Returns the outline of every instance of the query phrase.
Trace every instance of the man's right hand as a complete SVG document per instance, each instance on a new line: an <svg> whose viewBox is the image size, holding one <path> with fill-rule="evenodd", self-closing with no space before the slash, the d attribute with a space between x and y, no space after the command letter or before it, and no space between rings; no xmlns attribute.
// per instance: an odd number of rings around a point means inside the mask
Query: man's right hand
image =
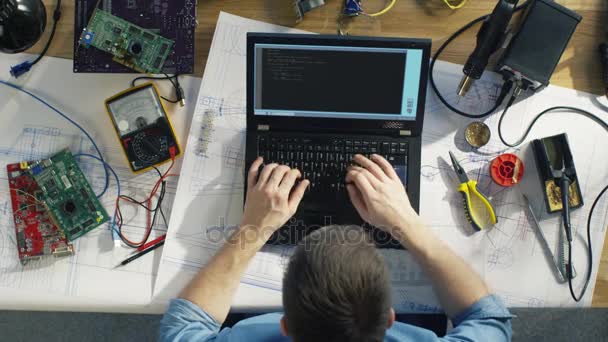
<svg viewBox="0 0 608 342"><path fill-rule="evenodd" d="M434 236L431 230L427 229L411 206L404 187L390 163L379 155L372 155L371 160L357 154L353 161L359 165L351 167L346 176L347 188L351 200L361 217L369 223L389 233L403 244L420 264L430 278L437 293L441 304L451 319L462 313L475 303L489 294L489 290L477 273L442 241ZM491 305L504 319L494 330L496 335L510 337L511 327L506 323L510 316L500 303Z"/></svg>
<svg viewBox="0 0 608 342"><path fill-rule="evenodd" d="M263 162L262 158L258 157L252 164L248 173L247 190L244 212L242 218L241 227L247 226L258 230L263 233L272 233L278 229L288 221L295 213L304 195L306 189L310 183L307 179L303 179L296 184L301 177L300 171L284 165L279 165L274 163L265 165L260 172L259 169Z"/></svg>
<svg viewBox="0 0 608 342"><path fill-rule="evenodd" d="M353 160L358 166L349 167L346 177L347 189L351 201L361 217L367 222L374 226L382 229L393 235L398 235L410 225L418 222L419 217L412 207L406 193L405 188L392 166L387 160L380 156L375 154L371 156L371 160L357 153Z"/></svg>

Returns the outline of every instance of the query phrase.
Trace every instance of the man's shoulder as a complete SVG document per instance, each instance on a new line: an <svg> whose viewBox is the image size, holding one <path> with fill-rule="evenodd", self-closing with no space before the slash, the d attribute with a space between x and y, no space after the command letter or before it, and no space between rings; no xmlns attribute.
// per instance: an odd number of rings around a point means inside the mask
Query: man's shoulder
<svg viewBox="0 0 608 342"><path fill-rule="evenodd" d="M385 341L418 341L422 342L433 341L437 341L437 335L433 331L413 325L401 322L396 321L387 331L385 337Z"/></svg>
<svg viewBox="0 0 608 342"><path fill-rule="evenodd" d="M240 321L231 328L225 328L220 332L219 337L225 334L230 334L230 339L236 341L259 341L263 340L280 341L290 341L290 339L283 336L280 330L280 321L282 317L282 313L270 313L248 318ZM385 341L418 341L422 342L431 341L436 341L437 337L432 331L405 323L395 322L391 328L387 330Z"/></svg>
<svg viewBox="0 0 608 342"><path fill-rule="evenodd" d="M291 341L287 337L283 336L280 327L280 321L283 315L280 313L270 313L251 317L240 321L230 328L225 328L221 330L218 336L218 341L224 341L223 337L228 337L232 341Z"/></svg>
<svg viewBox="0 0 608 342"><path fill-rule="evenodd" d="M279 324L283 314L279 312L273 312L275 313L270 313L257 315L249 317L238 322L233 327L261 324L263 325L268 324Z"/></svg>

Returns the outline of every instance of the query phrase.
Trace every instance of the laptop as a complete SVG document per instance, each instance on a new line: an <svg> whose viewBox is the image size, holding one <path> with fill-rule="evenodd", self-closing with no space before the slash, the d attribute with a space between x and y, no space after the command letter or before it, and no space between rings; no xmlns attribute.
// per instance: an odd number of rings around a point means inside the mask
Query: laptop
<svg viewBox="0 0 608 342"><path fill-rule="evenodd" d="M370 230L379 247L401 247L387 234L373 227L366 226L350 202L345 186L345 173L354 155L358 153L369 156L374 153L384 156L393 166L407 190L411 203L415 210L419 210L421 141L431 42L425 39L412 39L290 34L248 33L247 38L247 97L246 172L257 156L263 156L266 164L274 162L298 168L311 183L294 217L268 240L273 244L295 244L313 230L332 224L359 224Z"/></svg>

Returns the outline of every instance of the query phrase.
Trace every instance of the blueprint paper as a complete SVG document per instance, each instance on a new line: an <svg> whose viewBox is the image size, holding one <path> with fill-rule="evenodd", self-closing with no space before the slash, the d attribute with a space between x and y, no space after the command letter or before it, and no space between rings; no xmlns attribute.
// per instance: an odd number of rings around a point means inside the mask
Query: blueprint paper
<svg viewBox="0 0 608 342"><path fill-rule="evenodd" d="M243 205L243 189L245 120L246 32L303 32L278 26L241 18L222 12L218 20L192 124L170 227L161 262L158 279L155 288L155 300L164 301L175 296L212 256L224 242L215 236L234 228L239 223ZM266 246L254 259L244 276L234 304L242 310L277 307L281 305L281 286L284 269L292 250L282 246ZM412 262L404 252L388 252L389 266L397 270L392 275L395 286L395 297L425 298L429 300L400 300L402 307L418 306L428 311L437 311L438 307L428 287L428 282L416 264ZM410 283L414 286L401 286Z"/></svg>
<svg viewBox="0 0 608 342"><path fill-rule="evenodd" d="M469 263L510 306L573 306L566 287L555 282L524 211L520 190L529 190L538 182L532 161L524 156L527 144L516 150L505 150L496 138L496 114L485 120L494 133L491 143L473 154L464 141L462 131L469 122L450 112L428 91L423 138L422 165L421 214L431 229ZM156 302L163 303L175 296L222 245L224 237L239 224L243 204L246 68L246 32L302 32L221 13L218 20L191 128L169 230L154 291ZM239 310L264 310L281 307L281 283L285 265L292 251L288 247L267 246L256 256L244 276L232 306ZM393 305L398 312L436 312L441 310L428 279L406 251L383 250L390 271L393 288ZM606 177L606 151L584 151L586 146L594 146L606 134L592 123L567 115L564 122L572 122L572 131L568 126L585 198L588 202L597 195L598 188ZM456 191L457 181L448 159L448 150L455 152L472 179L479 179L479 188L491 196L499 217L499 225L474 235L464 218L460 196ZM556 87L550 87L531 99L515 105L511 111L512 118L505 127L505 132L519 132L526 121L543 108L559 103L574 105L599 112L591 107L592 95ZM517 153L523 158L526 166L524 180L518 187L505 190L492 184L488 176L488 164L496 155L506 151ZM487 73L468 97L459 104L468 110L480 112L492 106L500 84L495 74ZM597 207L593 244L595 260L599 260L605 229L606 200ZM457 84L461 76L461 66L438 61L436 78L439 85ZM541 203L535 204L546 235L555 239L557 230L557 219L543 215ZM547 125L535 128L532 136L539 137L560 132L560 127ZM572 214L580 236L589 205ZM580 244L575 247L575 262L577 270L585 270L585 256ZM589 290L582 305L589 305L592 294ZM442 89L443 93L455 93L453 89Z"/></svg>
<svg viewBox="0 0 608 342"><path fill-rule="evenodd" d="M483 120L493 132L490 143L474 153L464 140L464 128L472 121L451 113L438 100L430 90L427 100L423 138L421 177L421 215L438 235L455 249L463 251L465 259L470 262L480 258L484 263L479 271L495 293L499 294L510 307L528 307L590 306L608 221L607 217L608 201L606 197L598 203L592 223L593 270L591 280L584 299L576 304L570 297L567 284L558 284L533 228L522 194L526 194L531 200L542 229L556 256L558 249L561 224L560 215L550 215L546 213L537 172L529 141L565 132L568 134L585 203L583 207L572 211L572 223L576 233L573 251L573 262L579 275L574 280L575 293L579 293L587 270L586 221L592 202L606 184L608 177L608 151L604 148L608 133L589 119L569 113L552 113L540 119L525 142L516 149L505 149L498 139L497 124L501 110ZM550 86L536 94L512 105L504 121L503 134L508 143L516 141L535 115L547 108L555 106L571 106L587 110L608 121L608 116L598 102L598 96L565 88ZM468 173L469 178L478 181L478 188L489 197L496 211L498 225L473 235L464 216L460 194L455 191L458 181L449 161L448 150L452 150ZM489 164L496 155L505 152L515 153L521 158L525 167L523 181L513 188L503 188L493 183L489 175ZM498 92L501 82L489 75L477 84L477 106L472 100L469 110L479 113L489 106ZM439 85L456 85L461 76L461 66L437 62L435 76ZM440 90L452 100L456 97L454 88Z"/></svg>
<svg viewBox="0 0 608 342"><path fill-rule="evenodd" d="M237 17L226 13L221 13L218 20L193 120L168 235L155 288L155 300L163 302L175 296L212 256L224 241L216 237L233 228L239 223L243 205L244 144L246 116L245 112L246 32L303 32ZM281 307L281 287L284 268L292 251L290 247L266 246L255 258L243 277L234 305L242 310ZM395 308L399 311L409 311L413 308L420 311L435 312L440 310L426 277L405 251L383 251L391 272L395 301Z"/></svg>
<svg viewBox="0 0 608 342"><path fill-rule="evenodd" d="M0 309L69 310L147 312L161 250L121 268L113 268L132 251L123 247L114 248L108 225L104 225L74 241L75 256L56 259L52 257L30 262L23 267L17 257L14 228L5 164L48 157L67 146L74 153L95 153L90 143L82 133L46 107L13 89L0 85L0 194ZM121 181L122 192L140 198L146 197L157 179L151 172L136 176L131 173L117 141L103 102L107 98L129 87L131 80L137 75L120 75L72 74L72 60L45 57L31 72L19 79L10 81L32 91L51 103L82 125L95 139L106 159L116 171ZM194 105L181 108L170 105L168 110L177 134L185 144ZM134 240L140 238L145 224L144 212L125 204L125 233ZM82 158L79 163L96 193L100 192L104 183L103 169L96 160ZM3 55L0 64L0 79L9 80L8 68L33 56L27 55ZM200 79L184 77L181 83L192 105L197 94ZM109 214L113 213L117 187L111 175L110 188L101 200ZM169 216L177 182L172 179L168 184L164 205L165 213ZM152 236L161 235L165 227L160 219ZM158 85L164 94L170 94L171 87L163 82ZM179 161L174 172L179 172Z"/></svg>
<svg viewBox="0 0 608 342"><path fill-rule="evenodd" d="M246 31L275 32L303 32L282 27L236 17L222 12L219 16L201 86L190 132L174 208L159 270L159 277L154 288L155 300L163 302L175 296L213 255L223 243L223 237L240 222L243 204L244 144L245 123ZM235 304L244 308L278 306L280 302L280 291L283 266L291 251L278 247L267 247L255 257L244 277Z"/></svg>

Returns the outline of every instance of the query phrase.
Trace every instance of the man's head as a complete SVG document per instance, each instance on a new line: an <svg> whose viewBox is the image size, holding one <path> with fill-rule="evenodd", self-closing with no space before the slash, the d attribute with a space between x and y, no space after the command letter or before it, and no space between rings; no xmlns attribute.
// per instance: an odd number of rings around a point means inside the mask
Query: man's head
<svg viewBox="0 0 608 342"><path fill-rule="evenodd" d="M282 325L283 330L297 342L320 341L382 341L386 330L394 322L394 312L391 307L390 283L385 263L368 236L362 228L354 226L330 226L318 230L308 235L296 249L289 263L283 282L283 302L285 313Z"/></svg>

